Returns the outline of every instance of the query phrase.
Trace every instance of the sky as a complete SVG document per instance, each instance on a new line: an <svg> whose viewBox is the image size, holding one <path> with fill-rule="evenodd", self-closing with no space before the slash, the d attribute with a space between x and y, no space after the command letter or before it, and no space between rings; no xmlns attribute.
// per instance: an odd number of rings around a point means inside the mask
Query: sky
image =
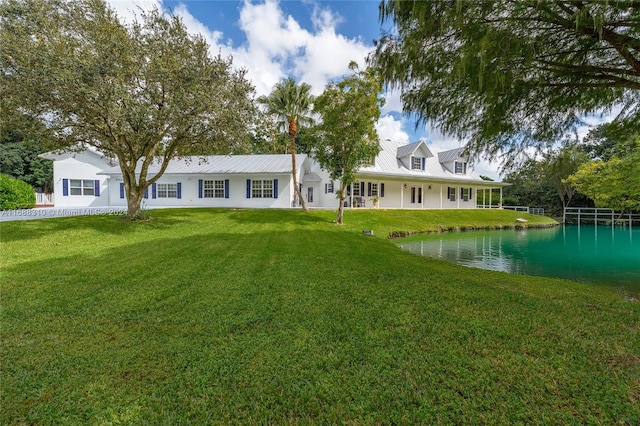
<svg viewBox="0 0 640 426"><path fill-rule="evenodd" d="M382 31L390 31L391 24L382 25L378 18L378 0L265 0L261 1L199 0L107 0L123 22L130 22L139 9L147 10L157 7L166 13L180 16L189 32L203 35L213 55L232 56L234 66L248 69L247 77L256 88L257 96L268 95L275 84L285 78L292 77L297 81L310 84L314 95L320 94L328 83L349 74L348 63L355 60L363 69L367 55L374 49L374 40L379 39ZM385 93L386 102L376 127L380 138L409 143L423 139L435 152L462 146L464 142L427 127L416 128L416 121L402 114L402 106L398 92ZM479 160L473 165L477 173L499 180L498 165Z"/></svg>

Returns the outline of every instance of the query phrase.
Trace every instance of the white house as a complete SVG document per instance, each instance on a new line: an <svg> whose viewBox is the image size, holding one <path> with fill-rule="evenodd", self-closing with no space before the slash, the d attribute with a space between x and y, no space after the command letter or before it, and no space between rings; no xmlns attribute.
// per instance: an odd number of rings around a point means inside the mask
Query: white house
<svg viewBox="0 0 640 426"><path fill-rule="evenodd" d="M500 189L507 184L482 180L469 165L462 148L435 153L422 141L409 144L402 144L386 140L381 142L381 151L372 164L359 170L356 183L348 187L347 206L357 208L368 207L430 209L449 209L476 208L477 204L490 205L491 189ZM160 179L150 187L145 195L146 206L177 207L190 206L248 208L288 208L298 205L293 187L291 155L230 155L226 156L190 157L172 160ZM41 156L54 161L55 207L84 207L127 206L120 167L93 149L78 153L48 153ZM328 173L306 154L298 154L296 175L306 201L310 208L336 208L339 182L331 180ZM151 164L148 176L154 176L159 168L159 164Z"/></svg>

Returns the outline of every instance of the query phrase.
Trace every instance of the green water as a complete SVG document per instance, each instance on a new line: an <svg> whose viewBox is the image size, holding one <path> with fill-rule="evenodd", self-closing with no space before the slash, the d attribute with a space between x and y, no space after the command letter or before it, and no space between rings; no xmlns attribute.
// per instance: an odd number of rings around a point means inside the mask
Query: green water
<svg viewBox="0 0 640 426"><path fill-rule="evenodd" d="M630 228L614 228L602 226L587 226L583 225L540 229L460 232L414 237L400 240L396 243L403 249L426 256L445 259L465 266L530 275L556 277L611 286L617 288L627 296L640 299L640 227Z"/></svg>

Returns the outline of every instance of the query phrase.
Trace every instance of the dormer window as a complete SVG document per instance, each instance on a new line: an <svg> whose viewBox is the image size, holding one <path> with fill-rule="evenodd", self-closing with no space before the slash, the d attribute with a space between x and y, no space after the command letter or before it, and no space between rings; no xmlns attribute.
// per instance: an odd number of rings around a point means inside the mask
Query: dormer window
<svg viewBox="0 0 640 426"><path fill-rule="evenodd" d="M465 162L455 162L454 165L455 166L454 169L456 174L466 174L467 168L467 163Z"/></svg>
<svg viewBox="0 0 640 426"><path fill-rule="evenodd" d="M422 170L422 158L418 157L412 157L411 165L411 169L414 170Z"/></svg>

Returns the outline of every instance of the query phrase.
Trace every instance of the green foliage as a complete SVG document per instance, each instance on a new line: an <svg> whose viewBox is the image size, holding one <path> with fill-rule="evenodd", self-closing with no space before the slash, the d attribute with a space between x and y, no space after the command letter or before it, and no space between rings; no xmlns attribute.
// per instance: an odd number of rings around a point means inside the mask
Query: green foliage
<svg viewBox="0 0 640 426"><path fill-rule="evenodd" d="M46 151L38 135L29 135L22 131L10 130L3 128L0 132L0 173L2 173L25 182L35 188L42 188L43 192L50 192L52 187L53 171L53 165L51 161L38 157L38 155Z"/></svg>
<svg viewBox="0 0 640 426"><path fill-rule="evenodd" d="M154 220L135 225L107 215L3 223L0 244L2 344L0 354L2 369L0 424L451 424L639 424L638 394L640 331L640 304L627 302L612 290L567 281L470 269L402 251L385 239L390 230L414 231L471 225L484 226L511 224L524 213L504 211L354 211L348 225L332 226L334 212L266 210L172 209L154 212ZM374 238L361 237L361 229L374 229ZM123 255L129 258L128 268L122 268Z"/></svg>
<svg viewBox="0 0 640 426"><path fill-rule="evenodd" d="M573 202L573 205L590 206L591 202L582 195L576 193L576 187L564 180L570 175L576 171L580 165L585 163L588 159L582 148L574 145L568 145L548 152L539 160L531 159L525 162L517 171L513 171L506 175L504 181L513 184L504 189L504 197L518 205L544 208L546 214L556 216L562 215L564 208ZM509 205L505 199L505 205Z"/></svg>
<svg viewBox="0 0 640 426"><path fill-rule="evenodd" d="M556 192L561 201L563 209L568 206L576 192L576 188L565 180L568 176L577 171L580 166L585 163L588 159L587 155L578 147L574 145L567 145L567 146L548 152L540 163L542 175L542 178L549 182Z"/></svg>
<svg viewBox="0 0 640 426"><path fill-rule="evenodd" d="M0 210L9 210L33 208L35 205L35 193L33 188L25 182L13 178L3 174L0 174Z"/></svg>
<svg viewBox="0 0 640 426"><path fill-rule="evenodd" d="M592 128L582 141L582 148L591 159L598 160L607 161L616 156L621 158L634 152L634 140L639 137L640 133L634 131L633 127L624 126L612 121L611 123L604 123Z"/></svg>
<svg viewBox="0 0 640 426"><path fill-rule="evenodd" d="M103 0L9 0L0 4L0 65L2 69L0 94L8 110L21 110L46 124L46 138L60 148L80 148L91 144L101 152L118 160L123 175L130 217L136 216L145 189L162 175L169 161L176 156L234 152L248 146L250 126L254 117L253 88L245 77L245 71L234 71L231 58L210 57L209 48L202 36L191 36L177 16L166 18L160 11L142 12L134 24L123 25ZM160 173L148 177L148 168L152 161L160 161Z"/></svg>
<svg viewBox="0 0 640 426"><path fill-rule="evenodd" d="M443 131L471 141L468 147L474 153L485 153L495 158L505 151L508 155L506 166L511 166L526 147L544 148L557 141L580 124L579 116L622 105L622 113L616 118L628 126L640 126L640 104L637 99L640 88L640 9L634 0L588 2L523 0L507 1L408 1L386 0L380 4L380 19L395 24L394 31L379 40L369 62L381 69L386 83L393 88L401 88L404 112L416 116L421 123L431 122Z"/></svg>
<svg viewBox="0 0 640 426"><path fill-rule="evenodd" d="M624 211L640 209L640 138L636 138L632 143L633 151L624 157L613 156L609 161L596 160L582 165L575 173L568 177L567 183L574 185L578 190L595 201L596 206Z"/></svg>
<svg viewBox="0 0 640 426"><path fill-rule="evenodd" d="M296 196L299 201L304 212L309 212L304 198L300 192L296 172L296 137L300 127L312 125L313 121L311 114L314 98L311 94L311 86L306 83L297 84L293 78L289 77L275 85L269 96L262 96L258 98L258 102L266 107L266 114L274 119L276 126L289 135L290 145L289 145L292 158L292 175Z"/></svg>
<svg viewBox="0 0 640 426"><path fill-rule="evenodd" d="M560 216L563 212L561 202L549 180L545 176L542 172L542 168L540 162L531 158L523 164L520 168L509 173L504 177L504 181L512 184L502 190L505 201L505 205L509 205L506 201L508 198L513 205L518 205L541 208L545 208L545 214L553 216Z"/></svg>
<svg viewBox="0 0 640 426"><path fill-rule="evenodd" d="M309 131L308 139L312 149L312 154L321 166L328 171L332 179L336 179L341 182L337 223L342 223L343 202L345 198L346 186L354 182L358 169L372 162L380 151L379 140L375 125L380 115L380 108L384 103L384 99L379 97L382 87L381 77L374 69L359 70L353 61L350 65L353 74L334 84L330 84L315 101L314 110L321 118L321 122Z"/></svg>

